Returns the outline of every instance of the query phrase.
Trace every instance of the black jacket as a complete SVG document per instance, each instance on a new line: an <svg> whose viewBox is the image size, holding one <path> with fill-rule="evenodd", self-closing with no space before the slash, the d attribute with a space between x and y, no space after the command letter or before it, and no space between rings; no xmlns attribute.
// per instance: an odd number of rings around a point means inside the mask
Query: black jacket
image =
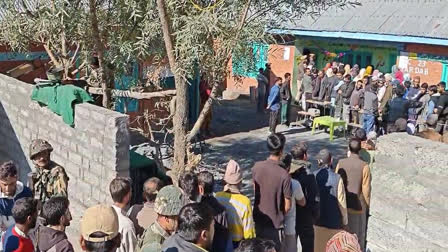
<svg viewBox="0 0 448 252"><path fill-rule="evenodd" d="M312 226L319 215L319 203L315 200L318 196L318 189L315 176L310 170L311 166L310 162L299 160L293 160L292 166L297 166L298 170L292 174L292 178L297 180L300 182L306 201L306 205L303 207L296 204L296 233L300 233L300 229L307 226Z"/></svg>
<svg viewBox="0 0 448 252"><path fill-rule="evenodd" d="M437 112L439 116L439 120L445 121L443 120L448 120L448 92L443 93L438 100L437 104L437 108L438 112Z"/></svg>
<svg viewBox="0 0 448 252"><path fill-rule="evenodd" d="M407 100L401 97L396 97L388 102L387 107L387 111L388 113L387 118L387 122L390 123L395 123L398 119L402 118L407 120L408 118L408 114L409 108L413 108L416 107L421 106L421 102L411 100Z"/></svg>
<svg viewBox="0 0 448 252"><path fill-rule="evenodd" d="M345 105L349 105L350 103L350 99L354 89L355 89L355 82L352 82L348 84L348 86L344 89L342 94L343 102Z"/></svg>
<svg viewBox="0 0 448 252"><path fill-rule="evenodd" d="M215 197L211 196L202 196L201 200L201 204L206 204L210 207L213 212L214 217L215 221L215 237L219 237L219 239L214 239L212 245L211 252L227 251L228 242L231 238L230 239L230 234L228 230L228 226L225 207L221 205Z"/></svg>

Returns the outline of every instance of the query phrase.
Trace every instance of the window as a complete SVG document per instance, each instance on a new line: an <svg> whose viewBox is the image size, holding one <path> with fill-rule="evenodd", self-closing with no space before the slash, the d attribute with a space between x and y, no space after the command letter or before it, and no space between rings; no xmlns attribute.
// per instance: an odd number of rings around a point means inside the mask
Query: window
<svg viewBox="0 0 448 252"><path fill-rule="evenodd" d="M241 55L233 55L232 62L232 71L234 75L246 77L250 77L254 78L257 76L259 68L264 68L267 61L268 45L264 44L257 43L253 43L245 54Z"/></svg>
<svg viewBox="0 0 448 252"><path fill-rule="evenodd" d="M367 55L366 58L366 63L365 61L366 64L365 65L366 67L371 65L372 60L372 56L371 55Z"/></svg>

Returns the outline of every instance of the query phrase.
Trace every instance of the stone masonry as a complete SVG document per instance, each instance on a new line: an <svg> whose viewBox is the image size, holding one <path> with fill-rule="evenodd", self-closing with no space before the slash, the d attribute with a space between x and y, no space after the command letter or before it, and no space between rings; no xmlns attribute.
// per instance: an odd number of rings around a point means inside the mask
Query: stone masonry
<svg viewBox="0 0 448 252"><path fill-rule="evenodd" d="M20 180L26 182L28 173L34 168L28 157L29 153L29 145L32 139L40 138L48 140L53 145L52 159L65 168L69 176L69 196L72 203L77 203L84 207L103 202L110 202L108 189L110 181L117 176L129 176L129 143L128 116L90 104L80 104L75 106L75 124L74 129L63 122L61 117L30 99L33 85L28 84L0 74L0 162L12 160L20 167Z"/></svg>

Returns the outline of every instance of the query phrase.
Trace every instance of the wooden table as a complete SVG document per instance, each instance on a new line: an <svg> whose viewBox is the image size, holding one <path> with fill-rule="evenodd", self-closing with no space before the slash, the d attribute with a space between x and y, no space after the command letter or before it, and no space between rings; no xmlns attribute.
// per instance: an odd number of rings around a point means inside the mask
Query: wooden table
<svg viewBox="0 0 448 252"><path fill-rule="evenodd" d="M319 106L322 107L323 107L324 111L324 117L326 113L325 114L326 109L330 107L331 106L331 102L329 101L321 101L309 99L305 101L307 102L306 103L310 104L314 104Z"/></svg>
<svg viewBox="0 0 448 252"><path fill-rule="evenodd" d="M329 127L330 129L330 141L333 141L334 131L334 127L342 126L344 130L344 134L345 136L346 126L346 122L342 120L338 120L330 116L320 116L322 117L318 117L314 118L312 128L312 134L314 134L315 128L315 127L320 125Z"/></svg>

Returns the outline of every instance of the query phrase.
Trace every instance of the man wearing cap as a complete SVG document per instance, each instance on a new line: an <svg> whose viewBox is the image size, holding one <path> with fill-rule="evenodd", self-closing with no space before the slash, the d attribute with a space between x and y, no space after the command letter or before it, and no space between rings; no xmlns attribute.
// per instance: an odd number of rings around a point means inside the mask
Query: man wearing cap
<svg viewBox="0 0 448 252"><path fill-rule="evenodd" d="M42 204L54 195L67 197L68 177L64 168L51 160L50 155L54 148L46 141L41 139L32 140L30 147L30 158L35 166L35 172L32 173L32 188L36 199L40 200Z"/></svg>
<svg viewBox="0 0 448 252"><path fill-rule="evenodd" d="M434 141L441 142L442 142L442 135L438 132L436 131L437 119L437 115L435 114L431 114L426 121L427 127L424 131L419 132L415 135L417 136Z"/></svg>
<svg viewBox="0 0 448 252"><path fill-rule="evenodd" d="M326 149L322 149L319 153L316 158L318 161L319 169L314 172L318 186L319 194L320 213L318 218L314 227L315 232L314 251L318 252L325 251L325 246L327 242L331 237L342 229L346 227L348 223L345 191L343 182L340 176L333 171L332 165L333 161L332 154Z"/></svg>
<svg viewBox="0 0 448 252"><path fill-rule="evenodd" d="M360 245L364 250L366 240L367 220L367 216L370 206L371 182L371 176L370 169L367 163L362 160L360 156L361 146L361 141L358 139L352 139L349 143L349 149L348 158L340 160L336 168L336 172L346 179L347 197L348 224L351 232L356 233L359 239Z"/></svg>
<svg viewBox="0 0 448 252"><path fill-rule="evenodd" d="M227 165L224 177L224 180L226 184L223 191L216 193L217 200L226 208L227 216L228 228L232 238L234 248L237 248L241 240L250 239L255 237L255 228L253 219L251 202L248 197L247 197L240 192L241 185L243 180L240 168L237 162L231 159Z"/></svg>
<svg viewBox="0 0 448 252"><path fill-rule="evenodd" d="M80 245L83 250L90 252L99 251L115 252L120 245L121 240L121 236L119 232L119 223L117 214L112 207L105 205L97 205L87 209L84 214L80 222L80 230L81 236L80 241Z"/></svg>
<svg viewBox="0 0 448 252"><path fill-rule="evenodd" d="M153 251L156 252L161 251L163 242L171 236L177 229L177 221L179 213L184 204L184 200L182 192L180 189L172 185L162 188L155 198L154 209L157 215L156 221L147 228L138 242L136 251L141 252L149 252Z"/></svg>
<svg viewBox="0 0 448 252"><path fill-rule="evenodd" d="M306 206L296 206L296 233L300 238L303 252L314 252L314 229L313 225L318 216L319 208L317 195L318 190L315 176L311 171L311 163L309 162L307 153L308 147L306 143L302 142L292 148L291 153L293 158L290 171L291 177L299 182L303 190L306 202Z"/></svg>

